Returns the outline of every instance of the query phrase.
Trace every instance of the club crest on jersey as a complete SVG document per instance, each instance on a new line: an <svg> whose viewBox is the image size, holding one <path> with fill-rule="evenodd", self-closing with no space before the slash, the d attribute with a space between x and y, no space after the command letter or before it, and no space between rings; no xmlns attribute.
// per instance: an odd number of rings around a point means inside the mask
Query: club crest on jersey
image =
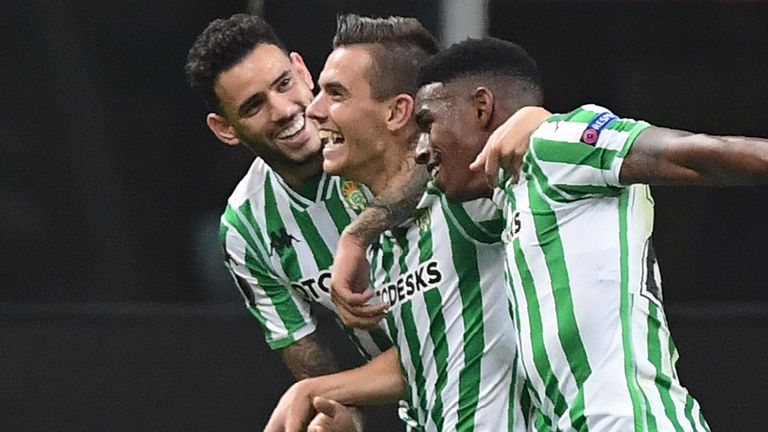
<svg viewBox="0 0 768 432"><path fill-rule="evenodd" d="M354 211L359 212L365 209L368 205L367 198L360 188L359 184L353 181L347 180L341 184L341 194L348 208Z"/></svg>
<svg viewBox="0 0 768 432"><path fill-rule="evenodd" d="M416 211L415 216L415 222L421 232L429 231L431 223L431 216L429 208L423 208L425 209L420 209Z"/></svg>
<svg viewBox="0 0 768 432"><path fill-rule="evenodd" d="M614 120L619 118L610 112L603 112L592 119L582 134L581 138L581 142L590 145L594 145L597 143L600 134L603 129Z"/></svg>
<svg viewBox="0 0 768 432"><path fill-rule="evenodd" d="M289 234L284 227L269 233L270 243L270 255L273 255L276 251L280 256L285 249L291 246L294 241L299 242L301 241L299 239Z"/></svg>

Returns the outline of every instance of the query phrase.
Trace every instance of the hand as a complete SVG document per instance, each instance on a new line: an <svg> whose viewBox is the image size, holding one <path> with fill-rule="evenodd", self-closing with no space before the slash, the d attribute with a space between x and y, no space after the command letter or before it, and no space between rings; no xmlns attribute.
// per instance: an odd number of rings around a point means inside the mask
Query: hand
<svg viewBox="0 0 768 432"><path fill-rule="evenodd" d="M366 329L372 328L384 317L387 307L386 303L380 302L369 304L366 303L374 297L374 292L369 289L370 267L365 255L366 248L351 235L344 233L340 237L332 269L331 282L331 299L337 308L337 313L344 325Z"/></svg>
<svg viewBox="0 0 768 432"><path fill-rule="evenodd" d="M281 398L273 412L267 425L264 430L266 432L301 432L309 422L314 412L310 390L305 380L296 383L289 388Z"/></svg>
<svg viewBox="0 0 768 432"><path fill-rule="evenodd" d="M492 133L483 149L477 157L470 165L470 170L477 171L484 169L489 186L495 188L498 184L498 171L499 165L511 174L513 181L517 181L524 156L528 149L532 132L536 129L548 118L553 114L541 107L528 106L522 108L516 112Z"/></svg>
<svg viewBox="0 0 768 432"><path fill-rule="evenodd" d="M313 405L318 414L317 414L308 427L307 432L363 432L363 423L362 414L360 410L356 408L343 405L333 400L321 397L315 397L313 401Z"/></svg>

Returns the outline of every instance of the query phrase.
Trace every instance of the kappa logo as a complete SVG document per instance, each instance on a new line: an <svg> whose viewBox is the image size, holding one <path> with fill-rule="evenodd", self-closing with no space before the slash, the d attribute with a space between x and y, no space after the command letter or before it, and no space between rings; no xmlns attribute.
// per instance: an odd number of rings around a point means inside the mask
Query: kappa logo
<svg viewBox="0 0 768 432"><path fill-rule="evenodd" d="M354 211L359 212L365 209L368 205L367 198L360 188L359 184L353 181L347 180L341 184L341 194L347 206Z"/></svg>
<svg viewBox="0 0 768 432"><path fill-rule="evenodd" d="M285 249L291 246L294 241L299 242L301 241L299 239L289 234L284 227L283 227L278 230L269 233L270 243L270 256L277 252L280 256Z"/></svg>
<svg viewBox="0 0 768 432"><path fill-rule="evenodd" d="M599 138L601 131L612 122L619 118L610 112L603 112L592 119L583 133L581 137L581 142L590 145L595 145Z"/></svg>

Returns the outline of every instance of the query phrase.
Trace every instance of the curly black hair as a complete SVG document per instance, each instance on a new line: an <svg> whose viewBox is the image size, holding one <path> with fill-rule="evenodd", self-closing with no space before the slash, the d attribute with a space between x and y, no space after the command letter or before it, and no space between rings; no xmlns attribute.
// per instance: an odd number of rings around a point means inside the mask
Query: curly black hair
<svg viewBox="0 0 768 432"><path fill-rule="evenodd" d="M409 94L413 96L418 88L416 80L420 64L428 57L438 52L439 48L436 39L417 19L394 16L386 18L373 18L350 14L337 17L337 30L333 40L333 48L362 44L366 45L373 62L368 78L374 99L380 101L398 94Z"/></svg>
<svg viewBox="0 0 768 432"><path fill-rule="evenodd" d="M219 75L238 63L260 44L269 44L277 46L287 54L288 52L282 41L278 38L269 24L258 16L245 14L235 14L228 18L213 20L197 38L188 52L187 61L184 69L187 81L192 88L204 99L209 109L216 112L220 112L220 104L214 89L215 82Z"/></svg>
<svg viewBox="0 0 768 432"><path fill-rule="evenodd" d="M479 39L470 38L451 46L427 60L422 66L418 76L418 87L437 82L445 84L460 78L474 76L486 76L500 78L519 91L524 91L534 96L539 101L542 97L542 91L541 78L536 63L522 47L511 42L490 37Z"/></svg>

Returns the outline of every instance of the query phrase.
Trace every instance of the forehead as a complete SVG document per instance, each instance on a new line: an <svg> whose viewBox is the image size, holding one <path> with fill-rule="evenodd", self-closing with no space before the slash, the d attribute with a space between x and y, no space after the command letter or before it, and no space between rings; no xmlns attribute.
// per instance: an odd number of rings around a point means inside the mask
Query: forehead
<svg viewBox="0 0 768 432"><path fill-rule="evenodd" d="M270 44L260 44L235 65L220 74L216 82L216 91L222 101L243 99L258 91L265 91L274 80L282 73L292 68L291 58L277 46Z"/></svg>
<svg viewBox="0 0 768 432"><path fill-rule="evenodd" d="M423 85L417 92L415 102L417 107L416 111L428 112L432 114L437 114L448 111L453 105L454 97L454 93L450 87L440 82Z"/></svg>
<svg viewBox="0 0 768 432"><path fill-rule="evenodd" d="M368 50L362 46L357 46L343 47L336 48L327 58L324 68L321 73L318 82L322 85L332 82L340 83L344 85L352 85L359 81L364 81L367 83L367 74L372 64L372 58Z"/></svg>

